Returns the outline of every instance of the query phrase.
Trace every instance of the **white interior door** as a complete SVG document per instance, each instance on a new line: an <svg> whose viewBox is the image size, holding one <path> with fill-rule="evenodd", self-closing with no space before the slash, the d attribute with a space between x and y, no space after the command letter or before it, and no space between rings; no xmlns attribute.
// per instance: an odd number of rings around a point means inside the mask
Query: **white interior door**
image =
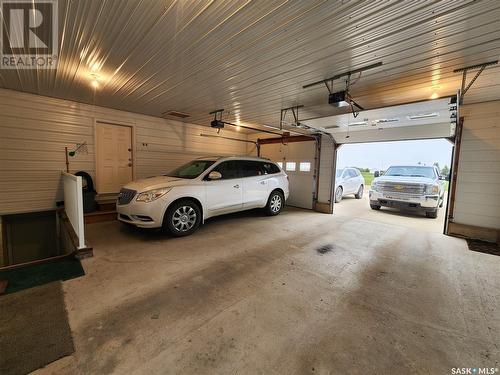
<svg viewBox="0 0 500 375"><path fill-rule="evenodd" d="M96 123L96 130L97 176L97 190L99 194L108 193L116 193L120 191L121 187L131 181L133 177L132 136L132 127L103 123Z"/></svg>
<svg viewBox="0 0 500 375"><path fill-rule="evenodd" d="M316 151L316 145L314 141L304 141L302 142L293 142L286 144L277 143L275 144L265 144L261 146L261 156L282 163L282 167L289 177L290 185L290 194L286 205L309 209L313 209L313 195L315 190L314 171L314 166Z"/></svg>

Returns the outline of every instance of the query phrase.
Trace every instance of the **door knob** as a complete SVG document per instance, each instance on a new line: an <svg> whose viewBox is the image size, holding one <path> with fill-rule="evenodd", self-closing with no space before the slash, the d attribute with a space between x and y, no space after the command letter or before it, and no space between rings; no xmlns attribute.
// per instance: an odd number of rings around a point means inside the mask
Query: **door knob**
<svg viewBox="0 0 500 375"><path fill-rule="evenodd" d="M232 187L236 188L239 188L239 185L237 184Z"/></svg>
<svg viewBox="0 0 500 375"><path fill-rule="evenodd" d="M129 167L132 167L133 164L130 162L128 164Z"/></svg>

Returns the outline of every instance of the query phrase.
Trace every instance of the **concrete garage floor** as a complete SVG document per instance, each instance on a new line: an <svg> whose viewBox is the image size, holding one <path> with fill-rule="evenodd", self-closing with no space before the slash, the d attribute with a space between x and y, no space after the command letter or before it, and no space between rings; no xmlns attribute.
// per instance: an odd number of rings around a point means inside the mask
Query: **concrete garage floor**
<svg viewBox="0 0 500 375"><path fill-rule="evenodd" d="M212 219L192 237L174 239L156 233L137 230L112 222L89 225L87 231L96 256L83 261L87 276L65 282L66 299L77 352L54 363L36 373L81 374L235 374L451 374L454 367L500 367L500 257L468 251L464 240L402 226L342 215L327 215L287 207L281 216L269 218L256 211ZM316 249L331 244L331 251L321 254Z"/></svg>

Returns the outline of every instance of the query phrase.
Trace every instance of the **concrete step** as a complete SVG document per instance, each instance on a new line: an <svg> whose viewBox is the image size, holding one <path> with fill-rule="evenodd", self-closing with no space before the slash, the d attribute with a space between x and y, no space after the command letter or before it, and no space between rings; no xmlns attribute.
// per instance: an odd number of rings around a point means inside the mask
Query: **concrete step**
<svg viewBox="0 0 500 375"><path fill-rule="evenodd" d="M118 198L119 193L108 193L106 194L98 194L95 199L98 206L98 210L101 211L112 211L116 210L116 201Z"/></svg>
<svg viewBox="0 0 500 375"><path fill-rule="evenodd" d="M116 210L112 209L114 210L97 211L89 213L84 214L84 220L85 224L97 223L98 222L113 221L117 219L117 214Z"/></svg>
<svg viewBox="0 0 500 375"><path fill-rule="evenodd" d="M97 194L95 198L96 202L101 203L108 203L112 202L114 203L118 199L119 193L108 193L104 194Z"/></svg>

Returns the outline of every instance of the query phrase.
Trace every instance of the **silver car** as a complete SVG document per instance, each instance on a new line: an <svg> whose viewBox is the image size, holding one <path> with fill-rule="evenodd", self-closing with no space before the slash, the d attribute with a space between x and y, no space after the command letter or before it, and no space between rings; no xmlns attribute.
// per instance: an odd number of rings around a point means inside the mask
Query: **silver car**
<svg viewBox="0 0 500 375"><path fill-rule="evenodd" d="M358 169L349 167L349 168L340 169L336 171L335 188L335 204L341 201L343 197L349 194L354 194L356 199L362 199L365 183L364 178Z"/></svg>

